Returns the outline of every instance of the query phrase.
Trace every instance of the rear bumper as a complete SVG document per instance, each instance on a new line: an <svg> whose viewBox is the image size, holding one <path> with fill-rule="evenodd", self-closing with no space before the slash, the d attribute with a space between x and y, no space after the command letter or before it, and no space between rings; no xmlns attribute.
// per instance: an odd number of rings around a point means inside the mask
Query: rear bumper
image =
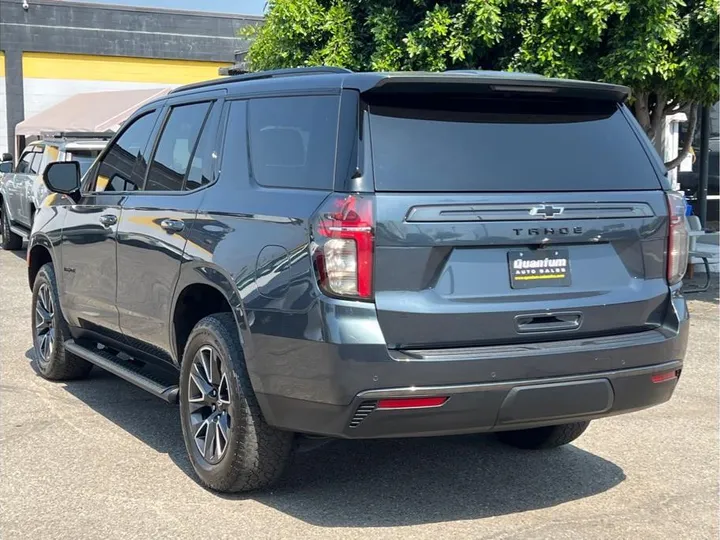
<svg viewBox="0 0 720 540"><path fill-rule="evenodd" d="M510 430L599 418L633 411L657 405L670 399L678 380L676 376L654 383L652 375L681 373L687 343L689 320L684 298L674 296L666 324L655 330L631 334L522 345L402 352L389 350L383 345L368 343L345 344L322 342L294 341L292 359L288 358L286 342L282 354L267 355L261 363L249 362L254 388L266 420L280 429L344 438L407 437ZM441 396L449 398L442 406L418 409L386 410L377 407L379 399L408 397Z"/></svg>
<svg viewBox="0 0 720 540"><path fill-rule="evenodd" d="M645 367L583 376L446 386L383 389L359 393L349 406L342 407L309 402L276 396L263 396L264 409L272 411L274 423L296 431L346 438L370 438L428 436L520 429L600 418L647 408L669 400L676 386L683 362L676 361ZM381 399L411 397L441 396L449 399L441 406L418 409L384 410L377 407ZM653 383L652 376L673 373L674 378Z"/></svg>

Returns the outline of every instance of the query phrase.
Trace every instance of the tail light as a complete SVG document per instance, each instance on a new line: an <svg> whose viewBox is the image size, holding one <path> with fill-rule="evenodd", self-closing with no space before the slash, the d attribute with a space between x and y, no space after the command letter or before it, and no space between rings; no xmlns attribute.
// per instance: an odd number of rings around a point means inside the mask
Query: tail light
<svg viewBox="0 0 720 540"><path fill-rule="evenodd" d="M689 237L687 227L685 220L685 201L681 194L674 192L666 193L669 212L669 229L667 267L667 277L669 284L673 285L681 281L687 268L689 251Z"/></svg>
<svg viewBox="0 0 720 540"><path fill-rule="evenodd" d="M374 235L373 197L353 194L347 195L331 195L323 203L313 219L313 238L314 260L320 288L326 293L333 296L361 299L370 299L372 295L372 275L373 269Z"/></svg>

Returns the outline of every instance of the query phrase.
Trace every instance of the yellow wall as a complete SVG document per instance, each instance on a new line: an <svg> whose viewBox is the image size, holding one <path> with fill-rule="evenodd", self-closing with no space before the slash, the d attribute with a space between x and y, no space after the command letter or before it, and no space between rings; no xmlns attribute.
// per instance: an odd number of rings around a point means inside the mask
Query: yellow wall
<svg viewBox="0 0 720 540"><path fill-rule="evenodd" d="M23 56L23 78L87 80L137 82L172 84L185 84L219 77L217 68L231 65L223 63L183 60L149 59L141 58L100 56L68 54L25 52ZM0 66L4 66L2 57L0 57Z"/></svg>

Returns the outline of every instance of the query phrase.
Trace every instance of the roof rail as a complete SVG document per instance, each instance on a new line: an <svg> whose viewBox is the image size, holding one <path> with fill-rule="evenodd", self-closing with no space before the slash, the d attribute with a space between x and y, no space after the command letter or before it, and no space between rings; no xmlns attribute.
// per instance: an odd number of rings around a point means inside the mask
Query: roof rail
<svg viewBox="0 0 720 540"><path fill-rule="evenodd" d="M71 131L41 131L39 135L43 138L55 138L59 139L76 138L87 139L91 138L96 139L110 139L115 133L111 131L100 132L78 131L75 132Z"/></svg>
<svg viewBox="0 0 720 540"><path fill-rule="evenodd" d="M238 75L232 75L225 78L216 79L187 85L173 89L170 94L188 90L214 86L228 83L267 79L271 78L308 75L321 74L348 74L353 72L349 69L329 66L315 66L311 67L307 67L280 69L255 72ZM229 72L233 68L227 68Z"/></svg>

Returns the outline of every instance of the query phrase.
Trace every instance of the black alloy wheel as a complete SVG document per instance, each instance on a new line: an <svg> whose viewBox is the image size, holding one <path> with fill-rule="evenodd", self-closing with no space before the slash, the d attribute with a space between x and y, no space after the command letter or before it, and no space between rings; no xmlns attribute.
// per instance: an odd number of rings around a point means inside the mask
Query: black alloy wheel
<svg viewBox="0 0 720 540"><path fill-rule="evenodd" d="M34 331L36 339L35 342L36 353L40 363L45 364L51 359L54 351L55 332L54 323L55 307L52 293L48 284L42 283L38 289L36 306L35 307L36 314Z"/></svg>
<svg viewBox="0 0 720 540"><path fill-rule="evenodd" d="M194 441L202 458L212 465L219 463L226 453L229 440L229 432L232 426L231 407L231 400L227 372L227 368L220 355L212 346L207 345L200 348L193 358L187 393L188 398L190 431L193 435Z"/></svg>

